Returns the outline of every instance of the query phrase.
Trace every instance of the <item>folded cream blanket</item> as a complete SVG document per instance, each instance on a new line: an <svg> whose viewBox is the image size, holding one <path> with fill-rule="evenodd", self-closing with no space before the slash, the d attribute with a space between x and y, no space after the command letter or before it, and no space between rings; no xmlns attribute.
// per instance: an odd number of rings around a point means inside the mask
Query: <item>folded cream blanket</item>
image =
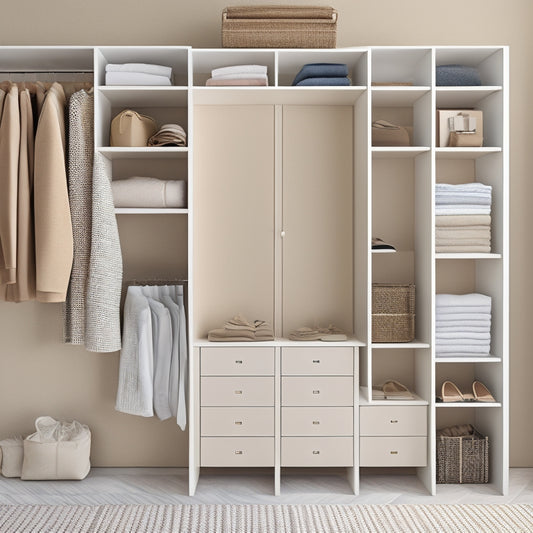
<svg viewBox="0 0 533 533"><path fill-rule="evenodd" d="M106 65L106 72L131 72L147 74L166 77L170 79L172 75L172 68L170 67L160 65L139 63L111 64L111 63Z"/></svg>
<svg viewBox="0 0 533 533"><path fill-rule="evenodd" d="M484 226L478 225L476 226L458 226L454 227L452 226L436 227L436 231L435 234L437 239L442 238L449 238L453 237L462 238L491 238L491 230L490 226Z"/></svg>
<svg viewBox="0 0 533 533"><path fill-rule="evenodd" d="M490 236L476 237L466 237L459 235L455 235L447 237L440 237L436 239L436 245L439 246L470 246L468 245L477 246L483 246L490 245Z"/></svg>
<svg viewBox="0 0 533 533"><path fill-rule="evenodd" d="M257 78L252 75L249 75L245 78L235 78L229 79L209 78L206 82L206 86L268 86L268 80L266 77L262 78L261 77Z"/></svg>
<svg viewBox="0 0 533 533"><path fill-rule="evenodd" d="M213 69L211 72L211 76L214 78L219 78L227 76L238 75L247 75L247 77L259 77L259 75L263 76L267 76L267 66L250 64L248 65L240 65L230 66Z"/></svg>
<svg viewBox="0 0 533 533"><path fill-rule="evenodd" d="M105 78L106 85L130 85L153 86L171 86L171 80L165 76L161 76L137 72L107 72Z"/></svg>
<svg viewBox="0 0 533 533"><path fill-rule="evenodd" d="M464 246L456 245L438 245L435 249L436 253L491 253L491 245L468 245Z"/></svg>
<svg viewBox="0 0 533 533"><path fill-rule="evenodd" d="M112 186L113 198L115 207L140 207L163 208L185 208L187 204L186 182L183 180L164 180L151 177L132 177L127 179L115 180L112 181Z"/></svg>
<svg viewBox="0 0 533 533"><path fill-rule="evenodd" d="M436 227L442 228L443 227L466 227L491 226L491 215L480 215L472 214L470 215L450 215L436 216L435 221Z"/></svg>

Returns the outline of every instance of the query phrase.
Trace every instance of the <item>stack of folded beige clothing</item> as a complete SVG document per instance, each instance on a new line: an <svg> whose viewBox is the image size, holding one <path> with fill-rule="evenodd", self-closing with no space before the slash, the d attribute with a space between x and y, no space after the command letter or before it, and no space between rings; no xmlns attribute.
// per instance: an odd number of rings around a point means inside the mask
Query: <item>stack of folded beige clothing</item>
<svg viewBox="0 0 533 533"><path fill-rule="evenodd" d="M257 65L238 65L212 69L211 76L206 82L206 86L268 86L267 66Z"/></svg>
<svg viewBox="0 0 533 533"><path fill-rule="evenodd" d="M486 253L491 252L491 197L492 187L478 182L454 185L448 184L436 184L436 205L435 209L436 219L436 229L435 240L437 253L458 253L473 252Z"/></svg>
<svg viewBox="0 0 533 533"><path fill-rule="evenodd" d="M316 327L315 328L303 327L296 329L289 334L289 339L297 341L313 341L317 340L326 341L342 341L348 339L345 333L334 325L330 325L326 328Z"/></svg>
<svg viewBox="0 0 533 533"><path fill-rule="evenodd" d="M412 127L402 126L394 124L386 120L380 119L374 121L372 124L372 146L393 146L397 147L402 146L411 146Z"/></svg>
<svg viewBox="0 0 533 533"><path fill-rule="evenodd" d="M149 177L132 177L124 179L116 180L111 181L114 204L115 207L124 208L144 207L147 208L185 208L187 204L186 182L183 180L166 180Z"/></svg>
<svg viewBox="0 0 533 533"><path fill-rule="evenodd" d="M225 323L223 328L209 331L208 336L209 341L221 342L266 341L274 340L273 331L271 325L264 321L256 320L252 323L240 315L237 315Z"/></svg>
<svg viewBox="0 0 533 533"><path fill-rule="evenodd" d="M152 146L156 147L161 146L186 146L187 142L187 138L186 133L180 125L176 124L164 124L156 133L149 138L148 142L148 146Z"/></svg>

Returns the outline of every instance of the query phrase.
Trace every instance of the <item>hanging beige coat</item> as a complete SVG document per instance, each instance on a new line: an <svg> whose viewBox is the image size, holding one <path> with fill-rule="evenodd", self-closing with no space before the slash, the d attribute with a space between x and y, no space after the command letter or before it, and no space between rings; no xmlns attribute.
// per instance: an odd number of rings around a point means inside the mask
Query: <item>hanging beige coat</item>
<svg viewBox="0 0 533 533"><path fill-rule="evenodd" d="M35 258L34 223L32 199L33 195L34 124L31 97L28 89L22 89L20 93L20 139L18 181L17 243L17 260L16 283L6 286L5 300L13 302L21 302L35 299Z"/></svg>
<svg viewBox="0 0 533 533"><path fill-rule="evenodd" d="M11 84L5 97L0 125L0 285L15 283L16 279L17 255L17 211L20 126L18 88L15 84Z"/></svg>
<svg viewBox="0 0 533 533"><path fill-rule="evenodd" d="M65 301L73 259L73 239L68 195L65 159L65 109L66 101L64 91L60 84L54 83L47 92L39 118L35 139L34 182L35 245L36 257L36 278L37 300L43 302L61 302Z"/></svg>

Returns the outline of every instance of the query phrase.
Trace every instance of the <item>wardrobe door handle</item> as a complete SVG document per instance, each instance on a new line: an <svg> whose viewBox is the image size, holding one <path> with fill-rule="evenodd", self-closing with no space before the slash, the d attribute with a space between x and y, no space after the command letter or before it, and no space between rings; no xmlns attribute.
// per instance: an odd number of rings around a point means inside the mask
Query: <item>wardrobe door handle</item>
<svg viewBox="0 0 533 533"><path fill-rule="evenodd" d="M236 390L234 391L236 395L242 395L243 391L242 393L242 390Z"/></svg>
<svg viewBox="0 0 533 533"><path fill-rule="evenodd" d="M396 455L400 452L396 451L390 451L390 454L395 455Z"/></svg>
<svg viewBox="0 0 533 533"><path fill-rule="evenodd" d="M311 361L315 364L319 364L320 362L320 360L313 360Z"/></svg>
<svg viewBox="0 0 533 533"><path fill-rule="evenodd" d="M239 425L239 426L243 425L243 422L241 421L237 421L239 420L235 421L234 422L235 425Z"/></svg>
<svg viewBox="0 0 533 533"><path fill-rule="evenodd" d="M318 450L313 450L312 453L314 455L319 455L320 453L320 451Z"/></svg>
<svg viewBox="0 0 533 533"><path fill-rule="evenodd" d="M312 393L316 395L320 394L320 390L313 390Z"/></svg>
<svg viewBox="0 0 533 533"><path fill-rule="evenodd" d="M235 454L238 455L243 455L243 451L241 450L235 450Z"/></svg>
<svg viewBox="0 0 533 533"><path fill-rule="evenodd" d="M235 363L237 364L241 364L244 362L241 360L236 360Z"/></svg>
<svg viewBox="0 0 533 533"><path fill-rule="evenodd" d="M398 423L398 420L390 420L391 425L392 424L394 424Z"/></svg>
<svg viewBox="0 0 533 533"><path fill-rule="evenodd" d="M316 425L320 425L320 421L316 420L315 420L311 422L313 423L311 424Z"/></svg>

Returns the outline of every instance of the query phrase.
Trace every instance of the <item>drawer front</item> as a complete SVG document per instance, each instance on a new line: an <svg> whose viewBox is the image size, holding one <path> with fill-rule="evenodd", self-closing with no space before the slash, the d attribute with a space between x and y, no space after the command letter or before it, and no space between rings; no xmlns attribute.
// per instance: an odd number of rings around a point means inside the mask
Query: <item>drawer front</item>
<svg viewBox="0 0 533 533"><path fill-rule="evenodd" d="M201 377L201 406L274 406L274 377Z"/></svg>
<svg viewBox="0 0 533 533"><path fill-rule="evenodd" d="M265 467L274 466L274 437L201 437L201 466L208 467Z"/></svg>
<svg viewBox="0 0 533 533"><path fill-rule="evenodd" d="M360 436L427 436L427 406L362 406L360 409Z"/></svg>
<svg viewBox="0 0 533 533"><path fill-rule="evenodd" d="M250 375L267 376L274 376L274 349L266 347L214 347L201 348L201 375L226 376Z"/></svg>
<svg viewBox="0 0 533 533"><path fill-rule="evenodd" d="M360 437L360 466L365 467L406 467L427 466L427 437Z"/></svg>
<svg viewBox="0 0 533 533"><path fill-rule="evenodd" d="M282 428L282 436L353 436L353 407L283 407L281 416Z"/></svg>
<svg viewBox="0 0 533 533"><path fill-rule="evenodd" d="M281 466L294 467L332 467L353 466L353 437L282 437L281 442Z"/></svg>
<svg viewBox="0 0 533 533"><path fill-rule="evenodd" d="M248 436L252 437L261 436L274 436L274 409L271 407L203 407L201 410L201 436Z"/></svg>
<svg viewBox="0 0 533 533"><path fill-rule="evenodd" d="M309 377L282 377L282 406L353 406L353 377Z"/></svg>
<svg viewBox="0 0 533 533"><path fill-rule="evenodd" d="M349 347L292 347L282 349L282 355L281 366L283 375L353 375L353 349Z"/></svg>

